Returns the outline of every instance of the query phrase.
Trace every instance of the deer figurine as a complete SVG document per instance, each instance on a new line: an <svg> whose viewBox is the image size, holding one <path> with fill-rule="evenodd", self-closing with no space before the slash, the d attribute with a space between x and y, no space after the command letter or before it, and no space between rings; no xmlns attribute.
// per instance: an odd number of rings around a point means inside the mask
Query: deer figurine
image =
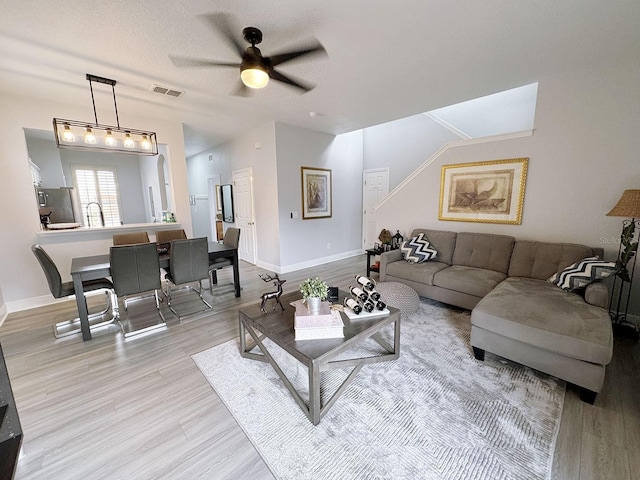
<svg viewBox="0 0 640 480"><path fill-rule="evenodd" d="M283 293L282 284L286 282L286 280L281 280L277 274L273 277L267 274L259 274L259 276L263 281L268 282L273 280L273 285L277 287L277 290L272 292L268 292L261 295L261 311L267 314L266 307L266 301L272 298L276 300L276 304L274 304L273 309L275 310L276 305L280 305L280 306L284 312L284 307L280 301L280 297Z"/></svg>

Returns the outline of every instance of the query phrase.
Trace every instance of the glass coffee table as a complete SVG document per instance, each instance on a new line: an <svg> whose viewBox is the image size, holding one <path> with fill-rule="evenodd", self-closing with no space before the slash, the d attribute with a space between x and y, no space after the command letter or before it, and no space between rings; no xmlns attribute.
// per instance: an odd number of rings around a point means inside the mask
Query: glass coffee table
<svg viewBox="0 0 640 480"><path fill-rule="evenodd" d="M239 310L239 329L240 351L242 357L270 363L299 406L311 422L316 425L353 381L358 373L365 365L398 359L400 354L400 310L387 306L390 312L387 316L349 320L345 313L341 313L344 326L344 338L338 338L295 341L294 322L295 309L290 303L301 298L299 291L281 296L284 312L278 305L274 311L270 302L267 314L261 312L259 303ZM269 339L306 367L308 372L309 392L309 400L307 404L265 346L264 339ZM325 403L321 404L320 372L337 368L351 370L346 378ZM371 338L382 347L383 353L371 356L362 356L348 352ZM380 335L380 330L393 323L393 339L391 344ZM347 293L340 290L337 303L341 304ZM247 342L247 333L251 336L252 341ZM251 352L257 346L260 353Z"/></svg>

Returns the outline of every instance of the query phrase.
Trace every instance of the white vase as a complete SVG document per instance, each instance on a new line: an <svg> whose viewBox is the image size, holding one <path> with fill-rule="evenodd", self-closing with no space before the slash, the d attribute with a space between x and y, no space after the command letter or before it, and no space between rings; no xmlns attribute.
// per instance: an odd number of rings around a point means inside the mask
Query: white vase
<svg viewBox="0 0 640 480"><path fill-rule="evenodd" d="M321 298L319 297L308 297L307 300L307 305L309 310L311 314L315 315L319 314L320 310L321 302Z"/></svg>

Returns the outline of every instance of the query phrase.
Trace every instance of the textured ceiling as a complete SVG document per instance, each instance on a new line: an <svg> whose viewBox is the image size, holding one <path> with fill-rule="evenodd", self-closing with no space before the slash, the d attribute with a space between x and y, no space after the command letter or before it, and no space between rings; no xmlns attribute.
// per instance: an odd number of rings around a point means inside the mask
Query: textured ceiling
<svg viewBox="0 0 640 480"><path fill-rule="evenodd" d="M336 134L366 127L541 80L548 75L586 66L640 62L640 3L636 0L605 2L599 0L527 1L499 0L472 1L304 0L221 1L189 0L36 1L4 2L0 22L0 91L85 105L90 102L85 72L114 79L123 125L128 110L184 122L186 155L191 155L271 120ZM225 61L237 61L232 50L204 16L223 12L234 16L239 36L243 26L256 26L263 31L262 53L268 55L291 49L315 37L325 47L328 56L282 65L282 72L318 85L315 89L303 95L274 81L248 98L230 95L237 88L238 71L228 68L178 68L169 60L169 54ZM186 91L180 98L162 96L151 92L153 83Z"/></svg>

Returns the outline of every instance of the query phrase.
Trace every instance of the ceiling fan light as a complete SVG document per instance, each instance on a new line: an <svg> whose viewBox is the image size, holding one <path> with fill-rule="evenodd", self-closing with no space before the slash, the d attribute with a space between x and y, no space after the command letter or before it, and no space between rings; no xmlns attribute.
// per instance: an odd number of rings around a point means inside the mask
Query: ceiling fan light
<svg viewBox="0 0 640 480"><path fill-rule="evenodd" d="M245 85L250 88L257 89L264 88L268 84L269 80L269 74L262 69L258 68L248 68L241 71L241 79L244 84Z"/></svg>

